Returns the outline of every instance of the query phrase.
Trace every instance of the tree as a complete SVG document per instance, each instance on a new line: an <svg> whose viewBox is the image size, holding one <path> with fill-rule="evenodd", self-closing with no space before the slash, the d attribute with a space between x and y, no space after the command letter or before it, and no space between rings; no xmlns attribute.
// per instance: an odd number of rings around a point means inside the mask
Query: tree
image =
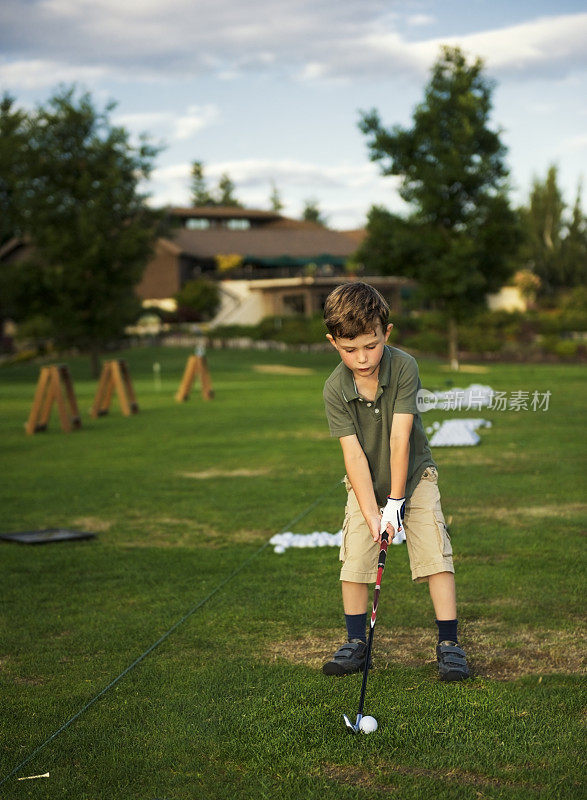
<svg viewBox="0 0 587 800"><path fill-rule="evenodd" d="M216 284L204 279L196 279L187 282L175 296L178 308L178 315L181 321L199 322L211 319L216 312L220 303L220 291Z"/></svg>
<svg viewBox="0 0 587 800"><path fill-rule="evenodd" d="M302 219L305 221L312 222L319 225L324 226L326 225L326 221L318 205L318 201L314 198L309 198L304 201L304 206L302 214Z"/></svg>
<svg viewBox="0 0 587 800"><path fill-rule="evenodd" d="M483 305L487 294L500 288L513 270L512 260L519 238L516 214L509 207L505 150L498 133L489 128L493 84L484 77L481 59L469 64L459 48L444 47L433 68L423 101L414 111L412 128L407 129L397 125L388 130L383 127L376 109L361 115L360 128L367 137L371 160L379 162L383 174L401 176L400 195L411 209L405 217L372 208L367 228L368 235L356 257L369 267L375 266L384 273L400 273L417 280L423 294L443 309L447 318L451 365L458 367L457 323L474 309Z"/></svg>
<svg viewBox="0 0 587 800"><path fill-rule="evenodd" d="M61 90L29 116L26 148L27 170L26 212L21 224L33 246L33 257L26 263L13 267L12 301L19 322L40 313L50 321L53 339L58 347L73 347L91 354L94 373L99 370L99 353L108 343L118 340L127 325L137 317L140 307L134 288L140 279L156 235L156 215L145 206L145 196L139 190L140 182L149 176L157 150L142 138L137 146L130 145L127 130L111 125L109 115L115 104L110 104L102 111L96 110L88 93L77 98L73 88Z"/></svg>
<svg viewBox="0 0 587 800"><path fill-rule="evenodd" d="M6 92L0 99L0 246L11 238L20 234L23 214L22 204L26 182L26 159L25 155L26 137L26 115L22 110L15 108L15 99Z"/></svg>
<svg viewBox="0 0 587 800"><path fill-rule="evenodd" d="M213 206L215 204L207 188L207 183L204 174L204 164L200 161L194 161L192 164L191 173L190 194L192 206L198 207L205 206Z"/></svg>
<svg viewBox="0 0 587 800"><path fill-rule="evenodd" d="M556 166L552 165L549 169L545 181L534 178L528 207L520 210L524 239L520 249L520 257L541 279L543 290L550 294L561 282L560 261L563 233L565 204L557 182L558 174Z"/></svg>
<svg viewBox="0 0 587 800"><path fill-rule="evenodd" d="M566 236L563 241L561 250L562 284L564 288L584 287L587 283L587 219L582 209L581 201L582 187L579 182L577 194Z"/></svg>
<svg viewBox="0 0 587 800"><path fill-rule="evenodd" d="M520 209L520 214L524 238L520 248L520 259L540 278L542 294L552 296L561 290L583 284L586 278L587 244L586 220L581 207L581 186L579 185L576 199L570 218L565 213L566 207L558 182L558 171L555 165L550 165L545 180L534 179L527 207Z"/></svg>
<svg viewBox="0 0 587 800"><path fill-rule="evenodd" d="M274 181L271 181L271 192L269 200L270 204L271 210L277 213L279 213L283 210L284 206L281 197L280 193Z"/></svg>
<svg viewBox="0 0 587 800"><path fill-rule="evenodd" d="M241 204L235 196L235 184L227 173L223 173L220 178L215 192L211 193L207 187L207 182L204 173L204 164L200 161L193 161L191 170L190 197L192 206L197 207L223 206L234 207L241 207Z"/></svg>
<svg viewBox="0 0 587 800"><path fill-rule="evenodd" d="M221 206L236 207L241 207L241 203L237 199L234 194L236 188L234 182L232 181L227 173L223 173L218 184L217 196L218 196L217 204Z"/></svg>

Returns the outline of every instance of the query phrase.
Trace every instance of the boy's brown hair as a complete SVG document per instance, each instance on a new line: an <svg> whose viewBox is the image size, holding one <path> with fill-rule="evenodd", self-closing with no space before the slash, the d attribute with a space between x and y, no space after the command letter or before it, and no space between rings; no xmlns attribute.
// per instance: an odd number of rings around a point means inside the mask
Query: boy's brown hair
<svg viewBox="0 0 587 800"><path fill-rule="evenodd" d="M340 338L353 339L361 335L376 331L377 325L381 325L383 332L387 329L389 317L389 306L381 294L374 287L362 282L353 282L336 287L327 297L324 309L324 318L327 329L333 338Z"/></svg>

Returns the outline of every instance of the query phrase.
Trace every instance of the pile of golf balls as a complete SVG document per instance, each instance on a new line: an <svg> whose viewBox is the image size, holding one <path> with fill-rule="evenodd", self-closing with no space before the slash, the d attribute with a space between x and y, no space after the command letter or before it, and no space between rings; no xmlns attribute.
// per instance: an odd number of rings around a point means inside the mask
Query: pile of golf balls
<svg viewBox="0 0 587 800"><path fill-rule="evenodd" d="M296 534L292 532L288 532L276 534L271 538L269 543L273 546L275 553L281 554L290 548L340 547L342 540L342 531L331 533L323 531L318 531L308 534ZM404 531L394 537L392 544L402 544L406 539Z"/></svg>
<svg viewBox="0 0 587 800"><path fill-rule="evenodd" d="M371 733L377 730L378 726L377 720L372 716L366 716L361 719L359 726L360 731L366 734Z"/></svg>
<svg viewBox="0 0 587 800"><path fill-rule="evenodd" d="M340 547L342 539L342 531L333 534L326 532L316 532L309 534L296 534L289 532L274 535L270 541L274 548L274 553L284 553L287 549L292 547L303 548L312 548L329 546Z"/></svg>

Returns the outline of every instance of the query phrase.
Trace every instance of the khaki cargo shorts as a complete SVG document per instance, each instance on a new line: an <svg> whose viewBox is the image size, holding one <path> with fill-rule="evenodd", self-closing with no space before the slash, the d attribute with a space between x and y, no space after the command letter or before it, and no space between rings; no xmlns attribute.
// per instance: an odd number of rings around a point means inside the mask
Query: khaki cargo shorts
<svg viewBox="0 0 587 800"><path fill-rule="evenodd" d="M454 572L451 543L442 511L438 486L438 473L435 467L428 467L406 505L404 524L412 577L417 582L427 581L429 575L445 572ZM340 553L340 559L343 563L340 576L341 580L360 583L372 583L376 580L378 556L381 546L373 540L350 483L346 477L344 479L348 494Z"/></svg>

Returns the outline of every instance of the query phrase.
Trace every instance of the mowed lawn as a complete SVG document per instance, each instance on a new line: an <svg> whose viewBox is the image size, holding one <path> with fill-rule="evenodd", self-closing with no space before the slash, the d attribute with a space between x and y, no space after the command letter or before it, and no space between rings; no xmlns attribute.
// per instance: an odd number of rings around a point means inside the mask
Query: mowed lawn
<svg viewBox="0 0 587 800"><path fill-rule="evenodd" d="M273 533L340 529L344 502L340 448L328 435L321 397L323 381L337 362L334 354L210 351L208 358L216 398L204 403L197 386L186 404L174 400L189 350L162 348L125 351L140 406L139 414L125 419L115 397L109 415L93 421L88 413L96 386L85 359L69 358L84 426L72 434L62 434L55 411L45 434L24 435L39 369L38 363L0 369L0 531L63 527L95 531L95 540L31 547L0 542L2 621L0 644L0 782L49 738L37 754L0 785L0 798L71 798L77 800L236 800L241 798L400 799L580 798L585 792L583 712L585 701L584 551L581 546L585 515L584 367L577 365L493 365L454 376L439 361L421 360L422 384L433 391L480 382L503 392L551 392L548 410L428 412L424 424L457 416L490 419L478 448L437 448L443 503L455 549L462 639L476 676L464 684L444 685L436 679L434 616L425 587L411 583L405 546L390 548L382 592L365 710L380 721L377 733L353 737L345 733L341 714L356 715L361 677L325 678L319 668L344 637L335 548L289 550L280 556L264 545ZM69 725L71 719L183 618L162 642ZM47 773L50 777L20 782L16 778ZM160 364L161 386L156 385L153 364Z"/></svg>

